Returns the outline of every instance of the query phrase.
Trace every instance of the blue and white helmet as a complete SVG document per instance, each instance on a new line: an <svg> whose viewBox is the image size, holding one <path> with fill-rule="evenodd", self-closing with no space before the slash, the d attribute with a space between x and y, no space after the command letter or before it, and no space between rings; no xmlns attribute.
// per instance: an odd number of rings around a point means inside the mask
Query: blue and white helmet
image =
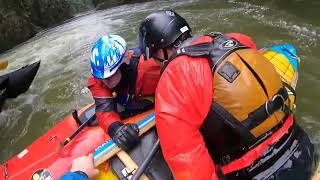
<svg viewBox="0 0 320 180"><path fill-rule="evenodd" d="M89 57L91 64L91 71L92 75L96 78L103 79L111 77L118 69L122 63L126 50L126 41L121 37L117 35L107 35L98 39L93 45L91 49L90 57Z"/></svg>

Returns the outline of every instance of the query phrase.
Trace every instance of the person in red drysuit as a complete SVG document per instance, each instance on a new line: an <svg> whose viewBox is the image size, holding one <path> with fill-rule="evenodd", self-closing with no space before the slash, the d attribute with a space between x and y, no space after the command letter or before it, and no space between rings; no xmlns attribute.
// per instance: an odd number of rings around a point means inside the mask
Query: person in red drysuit
<svg viewBox="0 0 320 180"><path fill-rule="evenodd" d="M118 112L116 103L122 104L125 108L126 113L125 118L138 112L142 112L152 108L154 103L145 97L154 96L155 89L160 75L160 67L154 60L144 61L143 55L141 56L138 48L126 50L126 41L121 37L116 35L108 35L102 37L95 42L91 50L90 58L92 75L88 78L88 86L95 101L96 115L100 126L114 139L118 146L126 150L133 148L137 143L139 139L138 132L138 127L134 124L129 124L125 125L121 122L121 118Z"/></svg>
<svg viewBox="0 0 320 180"><path fill-rule="evenodd" d="M282 88L280 77L276 77L276 72L270 63L266 63L256 51L256 47L250 37L241 34L233 33L223 35L218 33L211 35L196 37L191 35L191 29L185 19L172 10L162 10L148 15L141 24L139 31L139 47L146 58L153 57L162 67L162 73L156 90L155 107L157 129L163 154L176 180L195 180L217 179L222 176L228 179L259 179L277 177L282 178L294 175L285 163L291 163L290 168L299 173L298 177L310 177L314 151L313 146L305 132L293 122L293 115L282 111L286 106L284 101L288 98ZM204 55L209 55L199 44L213 42L214 51L209 51L214 58L211 60ZM237 88L225 88L232 84L236 87L239 80L244 86ZM263 100L260 106L252 106L258 99ZM194 45L198 45L197 51L188 52ZM297 149L292 148L294 140L299 144ZM279 164L279 157L287 159ZM251 59L245 57L257 57L259 60ZM260 92L256 94L246 93L252 91ZM237 101L242 98L249 98L244 101ZM301 156L292 156L296 152ZM223 61L229 61L229 63L220 63ZM240 114L245 119L239 119ZM221 78L225 78L223 84ZM220 102L215 103L219 98ZM222 103L223 107L217 103Z"/></svg>

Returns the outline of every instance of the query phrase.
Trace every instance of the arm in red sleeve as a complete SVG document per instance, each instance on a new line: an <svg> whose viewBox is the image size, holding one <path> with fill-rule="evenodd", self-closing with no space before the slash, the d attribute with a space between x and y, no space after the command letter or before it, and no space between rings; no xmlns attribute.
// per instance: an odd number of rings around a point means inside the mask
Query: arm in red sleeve
<svg viewBox="0 0 320 180"><path fill-rule="evenodd" d="M96 114L100 127L104 129L106 133L107 132L110 125L115 122L120 120L120 117L117 112L116 105L115 101L109 88L103 85L103 82L99 79L97 79L92 76L90 76L88 80L88 87L90 90L94 100L95 100L96 110Z"/></svg>
<svg viewBox="0 0 320 180"><path fill-rule="evenodd" d="M208 180L217 179L215 172L215 166L207 150L205 143L199 130L210 108L212 101L212 74L207 59L191 59L185 56L180 56L169 64L162 75L156 90L155 110L156 112L156 125L164 157L168 164L174 176L174 180Z"/></svg>

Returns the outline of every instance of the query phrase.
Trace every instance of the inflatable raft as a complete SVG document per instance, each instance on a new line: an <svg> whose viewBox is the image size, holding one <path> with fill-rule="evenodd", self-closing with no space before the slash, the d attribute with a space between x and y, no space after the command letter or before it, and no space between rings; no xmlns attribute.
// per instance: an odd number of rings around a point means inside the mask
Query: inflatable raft
<svg viewBox="0 0 320 180"><path fill-rule="evenodd" d="M85 107L78 112L77 117L70 115L56 125L45 134L36 140L29 146L0 166L0 179L30 179L34 180L43 179L58 179L70 169L73 159L90 153L94 153L95 164L99 165L100 173L96 179L119 179L107 168L106 161L114 155L120 150L105 132L93 122L96 122L95 115L95 108L92 104ZM284 81L294 87L296 86L298 71L299 59L296 55L296 49L291 45L281 45L259 50L276 68L279 73L282 77ZM124 120L124 123L137 123L141 134L155 125L154 111L151 110ZM67 145L63 146L62 145L70 135L78 129L80 125L90 119L91 124L79 132Z"/></svg>

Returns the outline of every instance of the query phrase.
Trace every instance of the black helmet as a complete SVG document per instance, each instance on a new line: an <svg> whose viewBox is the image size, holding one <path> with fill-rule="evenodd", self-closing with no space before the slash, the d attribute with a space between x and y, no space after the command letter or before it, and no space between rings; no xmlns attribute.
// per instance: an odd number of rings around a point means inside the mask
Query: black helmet
<svg viewBox="0 0 320 180"><path fill-rule="evenodd" d="M190 37L191 29L185 19L178 14L172 10L162 10L157 12L153 13L146 17L144 21L142 22L140 26L138 38L139 42L139 47L144 55L148 58L153 54L154 49L164 49L168 47L174 43L182 34L188 34Z"/></svg>

